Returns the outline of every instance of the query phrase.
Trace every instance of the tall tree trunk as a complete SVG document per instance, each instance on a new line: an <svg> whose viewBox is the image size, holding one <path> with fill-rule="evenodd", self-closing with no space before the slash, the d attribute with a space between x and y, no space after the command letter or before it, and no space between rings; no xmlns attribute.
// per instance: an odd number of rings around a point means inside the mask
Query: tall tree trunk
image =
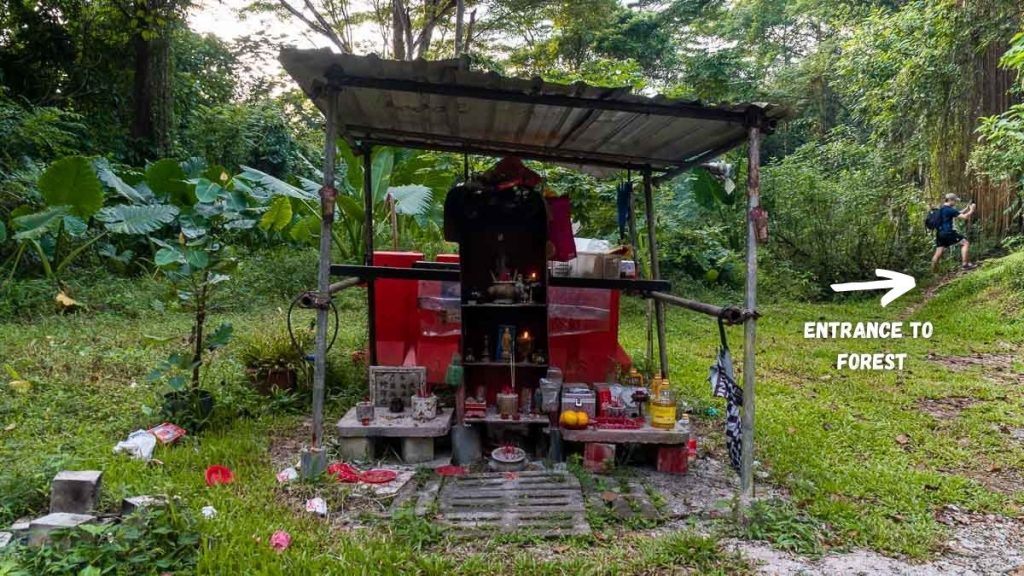
<svg viewBox="0 0 1024 576"><path fill-rule="evenodd" d="M404 21L403 15L404 9L403 4L401 0L392 0L392 31L393 57L397 60L405 59L406 51Z"/></svg>
<svg viewBox="0 0 1024 576"><path fill-rule="evenodd" d="M172 86L170 75L171 59L170 41L165 31L156 37L146 40L140 32L134 37L135 65L133 84L133 95L134 113L131 133L136 145L133 155L140 161L168 155L171 149L171 132L173 107Z"/></svg>
<svg viewBox="0 0 1024 576"><path fill-rule="evenodd" d="M456 9L455 43L454 48L454 52L456 57L460 56L462 52L462 48L464 29L464 25L465 9L464 0L457 0Z"/></svg>

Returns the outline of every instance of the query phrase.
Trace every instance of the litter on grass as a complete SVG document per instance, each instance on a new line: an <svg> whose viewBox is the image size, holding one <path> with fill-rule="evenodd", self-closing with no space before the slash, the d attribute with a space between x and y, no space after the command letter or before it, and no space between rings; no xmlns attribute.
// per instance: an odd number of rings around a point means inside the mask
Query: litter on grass
<svg viewBox="0 0 1024 576"><path fill-rule="evenodd" d="M201 512L205 519L213 519L217 514L217 510L213 506L208 505L201 508Z"/></svg>
<svg viewBox="0 0 1024 576"><path fill-rule="evenodd" d="M326 501L320 497L310 499L306 501L306 511L317 514L319 516L323 517L327 516L328 511Z"/></svg>
<svg viewBox="0 0 1024 576"><path fill-rule="evenodd" d="M290 546L291 540L290 534L282 530L278 530L271 535L269 542L271 547L278 552L282 552Z"/></svg>
<svg viewBox="0 0 1024 576"><path fill-rule="evenodd" d="M174 424L165 422L147 431L154 435L161 444L171 444L187 434L186 430Z"/></svg>
<svg viewBox="0 0 1024 576"><path fill-rule="evenodd" d="M114 454L123 453L127 453L133 458L149 461L152 457L158 438L148 431L140 429L130 434L126 440L118 442L113 449Z"/></svg>
<svg viewBox="0 0 1024 576"><path fill-rule="evenodd" d="M297 469L293 467L289 467L279 472L276 476L278 483L285 483L298 479L298 474Z"/></svg>
<svg viewBox="0 0 1024 576"><path fill-rule="evenodd" d="M220 465L211 465L206 470L205 475L205 479L208 486L214 486L233 483L234 477L233 472L227 467Z"/></svg>

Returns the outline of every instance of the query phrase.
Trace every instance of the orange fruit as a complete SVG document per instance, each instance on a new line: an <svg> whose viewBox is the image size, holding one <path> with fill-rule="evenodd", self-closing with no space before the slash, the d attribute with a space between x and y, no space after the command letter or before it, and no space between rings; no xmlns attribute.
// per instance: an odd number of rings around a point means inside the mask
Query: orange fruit
<svg viewBox="0 0 1024 576"><path fill-rule="evenodd" d="M577 420L576 425L580 428L585 428L589 422L589 418L587 413L583 411L579 411L575 414L577 415Z"/></svg>
<svg viewBox="0 0 1024 576"><path fill-rule="evenodd" d="M578 419L576 411L564 411L561 415L560 421L563 426L567 428L576 428Z"/></svg>

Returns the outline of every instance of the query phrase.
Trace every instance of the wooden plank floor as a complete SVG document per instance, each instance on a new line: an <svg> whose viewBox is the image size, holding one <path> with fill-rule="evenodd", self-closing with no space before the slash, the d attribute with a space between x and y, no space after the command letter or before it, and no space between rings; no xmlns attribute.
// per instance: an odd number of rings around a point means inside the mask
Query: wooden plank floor
<svg viewBox="0 0 1024 576"><path fill-rule="evenodd" d="M442 485L438 497L439 520L461 534L475 535L518 532L543 536L565 536L589 534L591 530L586 520L584 501L580 485L575 476L565 473L539 472L521 472L511 476L499 473L477 474L447 478Z"/></svg>

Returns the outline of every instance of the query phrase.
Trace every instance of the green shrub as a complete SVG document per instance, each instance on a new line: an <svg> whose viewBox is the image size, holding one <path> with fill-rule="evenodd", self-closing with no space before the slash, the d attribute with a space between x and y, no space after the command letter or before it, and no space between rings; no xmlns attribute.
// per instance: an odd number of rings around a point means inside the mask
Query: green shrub
<svg viewBox="0 0 1024 576"><path fill-rule="evenodd" d="M18 547L13 554L16 567L11 574L37 576L75 574L97 574L127 575L159 574L167 572L188 573L196 567L200 543L200 537L197 520L185 509L172 504L165 508L143 509L115 524L86 525L63 533L54 533L53 540L62 541L61 545L39 547Z"/></svg>
<svg viewBox="0 0 1024 576"><path fill-rule="evenodd" d="M891 164L876 147L858 142L845 131L834 131L825 142L808 144L763 171L763 200L770 215L771 253L794 270L807 274L824 294L829 284L871 275L875 268L884 268L913 274L922 272L928 268L932 241L922 223L927 206L920 191L915 187L901 182L890 168Z"/></svg>

